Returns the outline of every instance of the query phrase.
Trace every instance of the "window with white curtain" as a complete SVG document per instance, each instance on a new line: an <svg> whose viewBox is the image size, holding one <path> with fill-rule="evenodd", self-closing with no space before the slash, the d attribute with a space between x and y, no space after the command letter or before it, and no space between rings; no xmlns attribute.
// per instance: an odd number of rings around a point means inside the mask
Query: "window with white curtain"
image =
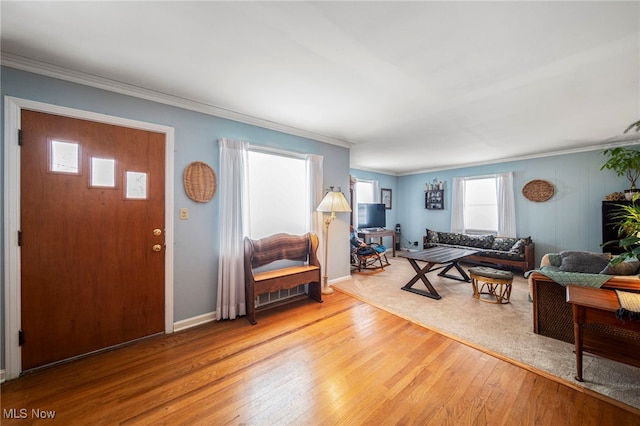
<svg viewBox="0 0 640 426"><path fill-rule="evenodd" d="M487 176L465 177L454 177L452 181L451 210L451 231L469 233L491 233L503 237L516 237L516 229L515 200L513 180L514 172L507 172Z"/></svg>
<svg viewBox="0 0 640 426"><path fill-rule="evenodd" d="M464 180L464 232L470 234L485 234L490 233L496 235L498 232L498 201L496 177L482 177L480 178L468 178Z"/></svg>
<svg viewBox="0 0 640 426"><path fill-rule="evenodd" d="M249 236L254 239L258 239L270 235L281 232L299 235L305 234L308 220L306 177L305 159L297 157L253 150L249 150L248 156L249 218Z"/></svg>

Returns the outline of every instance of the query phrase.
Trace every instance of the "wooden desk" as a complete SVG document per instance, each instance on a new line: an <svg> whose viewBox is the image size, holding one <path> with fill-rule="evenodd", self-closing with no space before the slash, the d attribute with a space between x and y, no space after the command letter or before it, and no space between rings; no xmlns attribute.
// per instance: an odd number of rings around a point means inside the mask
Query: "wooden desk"
<svg viewBox="0 0 640 426"><path fill-rule="evenodd" d="M366 244L369 240L373 238L379 238L379 244L383 246L383 237L391 236L393 240L392 243L392 256L395 257L396 255L396 235L395 231L391 230L385 230L378 231L358 231L358 237L364 239Z"/></svg>
<svg viewBox="0 0 640 426"><path fill-rule="evenodd" d="M583 326L586 323L596 323L608 325L628 330L640 332L640 322L626 319L622 321L617 319L615 313L621 306L615 291L572 285L567 285L566 292L566 301L572 305L573 313L576 362L576 380L583 382L582 371L582 355L584 351L608 358L617 361L640 367L640 339L631 339L595 330L585 330Z"/></svg>

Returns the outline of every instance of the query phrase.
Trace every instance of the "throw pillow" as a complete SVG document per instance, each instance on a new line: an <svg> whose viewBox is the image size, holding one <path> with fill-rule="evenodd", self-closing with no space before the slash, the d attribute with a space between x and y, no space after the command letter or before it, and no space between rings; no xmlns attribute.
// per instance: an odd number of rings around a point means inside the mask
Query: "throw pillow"
<svg viewBox="0 0 640 426"><path fill-rule="evenodd" d="M511 247L510 251L515 253L520 252L524 250L524 245L525 245L522 239L520 239Z"/></svg>
<svg viewBox="0 0 640 426"><path fill-rule="evenodd" d="M549 253L548 256L549 262L551 266L555 266L558 267L561 265L562 261L562 259L559 253Z"/></svg>
<svg viewBox="0 0 640 426"><path fill-rule="evenodd" d="M564 251L560 253L561 261L559 271L598 274L609 264L609 255L605 253L600 253L580 251Z"/></svg>
<svg viewBox="0 0 640 426"><path fill-rule="evenodd" d="M465 245L472 247L489 249L493 246L494 236L490 234L484 235L469 235L468 240Z"/></svg>
<svg viewBox="0 0 640 426"><path fill-rule="evenodd" d="M636 275L640 269L640 261L636 260L628 260L615 265L608 264L599 274L614 275Z"/></svg>
<svg viewBox="0 0 640 426"><path fill-rule="evenodd" d="M462 234L451 233L445 232L439 232L438 235L438 239L440 243L445 244L458 245L460 237Z"/></svg>
<svg viewBox="0 0 640 426"><path fill-rule="evenodd" d="M492 250L505 251L509 251L517 241L517 239L515 238L499 237L495 237L492 246Z"/></svg>
<svg viewBox="0 0 640 426"><path fill-rule="evenodd" d="M426 231L427 239L427 243L439 243L438 232L430 230L427 227Z"/></svg>
<svg viewBox="0 0 640 426"><path fill-rule="evenodd" d="M519 238L514 244L511 248L510 251L516 253L524 253L524 247L527 245L532 243L532 240L530 236L529 237L523 238Z"/></svg>

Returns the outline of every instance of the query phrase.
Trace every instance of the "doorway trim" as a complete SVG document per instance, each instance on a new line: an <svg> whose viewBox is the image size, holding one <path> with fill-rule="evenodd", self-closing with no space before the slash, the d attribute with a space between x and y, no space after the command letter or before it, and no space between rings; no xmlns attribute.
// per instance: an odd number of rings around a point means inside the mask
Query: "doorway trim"
<svg viewBox="0 0 640 426"><path fill-rule="evenodd" d="M6 379L17 378L22 371L21 354L18 337L21 326L21 267L20 250L18 244L18 232L20 228L20 149L18 143L18 132L21 128L21 113L23 109L120 126L161 133L165 135L165 305L164 329L167 334L174 332L173 317L174 213L174 128L166 126L59 106L12 97L5 95L4 154L4 237L5 269L4 283L5 325L4 341L5 347L5 371Z"/></svg>

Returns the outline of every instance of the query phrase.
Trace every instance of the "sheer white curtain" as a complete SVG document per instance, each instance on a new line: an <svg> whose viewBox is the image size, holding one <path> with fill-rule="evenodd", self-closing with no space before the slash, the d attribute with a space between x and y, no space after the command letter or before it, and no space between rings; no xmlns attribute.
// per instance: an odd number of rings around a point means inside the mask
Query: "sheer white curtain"
<svg viewBox="0 0 640 426"><path fill-rule="evenodd" d="M244 284L244 238L248 233L248 174L247 170L248 158L247 143L223 138L219 140L220 146L220 171L219 188L220 204L219 211L220 218L219 235L220 243L218 273L218 285L216 311L216 319L234 319L238 316L245 315L246 311Z"/></svg>
<svg viewBox="0 0 640 426"><path fill-rule="evenodd" d="M451 232L456 233L462 233L465 231L464 218L464 203L465 195L464 191L465 185L465 180L461 177L454 177L452 181L451 210Z"/></svg>
<svg viewBox="0 0 640 426"><path fill-rule="evenodd" d="M505 237L516 237L516 225L515 202L513 180L513 172L501 173L496 175L497 194L498 214L498 235Z"/></svg>
<svg viewBox="0 0 640 426"><path fill-rule="evenodd" d="M323 156L319 155L307 154L305 158L307 174L308 207L309 211L309 222L307 227L308 231L315 233L321 241L322 240L323 230L323 213L316 210L324 196L323 183Z"/></svg>
<svg viewBox="0 0 640 426"><path fill-rule="evenodd" d="M357 230L359 226L358 223L358 206L357 208L358 200L358 186L357 184L358 180L356 177L350 176L351 183L353 181L352 188L352 193L353 205L351 206L352 210L351 214L353 227Z"/></svg>
<svg viewBox="0 0 640 426"><path fill-rule="evenodd" d="M381 198L379 181L377 180L358 179L354 177L349 178L354 182L353 189L353 194L354 206L351 206L353 211L352 214L353 225L356 230L359 226L358 221L358 214L357 203L381 203Z"/></svg>
<svg viewBox="0 0 640 426"><path fill-rule="evenodd" d="M375 203L379 203L381 202L381 198L379 181L377 180L376 180L371 181L371 182L373 190L374 201Z"/></svg>

